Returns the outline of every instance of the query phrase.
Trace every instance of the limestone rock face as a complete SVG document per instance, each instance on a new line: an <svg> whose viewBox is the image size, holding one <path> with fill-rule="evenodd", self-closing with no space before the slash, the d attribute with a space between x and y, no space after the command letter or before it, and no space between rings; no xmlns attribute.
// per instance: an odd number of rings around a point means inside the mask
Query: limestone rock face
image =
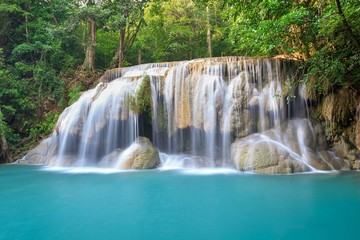
<svg viewBox="0 0 360 240"><path fill-rule="evenodd" d="M328 145L326 137L326 133L321 123L316 120L315 119L312 123L313 127L314 127L314 131L315 137L317 141L317 146L318 150L323 150L328 149Z"/></svg>
<svg viewBox="0 0 360 240"><path fill-rule="evenodd" d="M312 169L299 159L295 152L290 152L278 144L273 141L264 140L256 137L252 139L248 138L238 140L233 143L231 147L231 158L235 163L238 170L245 171L251 171L256 173L271 174L286 174L298 172L310 171Z"/></svg>
<svg viewBox="0 0 360 240"><path fill-rule="evenodd" d="M350 168L355 169L356 169L359 167L357 166L358 162L357 162L360 158L360 151L352 146L347 140L342 137L340 137L340 140L334 143L333 149L336 154L340 157L349 162L350 166Z"/></svg>
<svg viewBox="0 0 360 240"><path fill-rule="evenodd" d="M356 112L357 105L357 101L355 92L349 89L345 88L341 88L338 93L332 93L326 96L323 101L322 106L322 114L327 120L345 127L349 125L352 120L352 118Z"/></svg>
<svg viewBox="0 0 360 240"><path fill-rule="evenodd" d="M339 170L349 170L351 169L351 165L346 161L336 156L334 152L331 152L323 150L321 151L319 151L318 154L321 158L321 159L327 163L332 166L332 169Z"/></svg>
<svg viewBox="0 0 360 240"><path fill-rule="evenodd" d="M24 158L24 159L18 161L18 163L23 164L50 164L54 162L55 162L54 154L55 156L57 149L57 143L56 138L57 137L53 136L44 140L35 148L30 151Z"/></svg>
<svg viewBox="0 0 360 240"><path fill-rule="evenodd" d="M356 146L359 151L360 149L360 103L357 107L356 116Z"/></svg>
<svg viewBox="0 0 360 240"><path fill-rule="evenodd" d="M149 169L156 168L160 163L160 159L158 150L152 146L150 140L144 137L139 137L134 144L127 149L122 152L119 162L116 167L123 169Z"/></svg>
<svg viewBox="0 0 360 240"><path fill-rule="evenodd" d="M355 163L355 164L353 168L356 170L360 170L360 160L357 160Z"/></svg>

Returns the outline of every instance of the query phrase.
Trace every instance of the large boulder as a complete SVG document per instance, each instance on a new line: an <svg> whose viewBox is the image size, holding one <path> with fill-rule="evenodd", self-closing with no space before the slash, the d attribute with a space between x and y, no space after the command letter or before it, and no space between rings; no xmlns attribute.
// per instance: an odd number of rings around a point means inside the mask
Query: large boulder
<svg viewBox="0 0 360 240"><path fill-rule="evenodd" d="M150 140L144 137L139 137L131 146L122 152L117 163L115 165L116 168L123 169L150 169L155 168L160 165L160 159L158 150L152 146Z"/></svg>
<svg viewBox="0 0 360 240"><path fill-rule="evenodd" d="M301 121L298 120L288 124L286 128L277 129L270 129L260 134L254 134L244 138L236 140L231 147L231 157L239 170L268 174L283 174L308 171L317 170L338 170L342 169L346 170L351 168L350 164L346 161L325 150L317 149L315 135L317 134L312 133L310 125L305 124L305 127L298 129L294 125L301 126ZM349 151L345 154L350 161L350 154L354 163L356 153ZM339 146L339 149L345 150L347 148Z"/></svg>
<svg viewBox="0 0 360 240"><path fill-rule="evenodd" d="M291 152L280 144L271 140L265 140L260 137L254 136L250 136L247 138L238 140L233 143L231 147L231 158L235 163L238 170L245 171L249 171L257 173L270 174L286 174L298 172L311 171L311 167L302 161L300 157L295 152Z"/></svg>

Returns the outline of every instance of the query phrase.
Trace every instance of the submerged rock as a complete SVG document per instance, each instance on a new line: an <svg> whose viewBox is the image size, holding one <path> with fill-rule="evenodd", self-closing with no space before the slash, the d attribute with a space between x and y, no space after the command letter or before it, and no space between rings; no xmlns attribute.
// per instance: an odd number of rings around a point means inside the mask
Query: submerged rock
<svg viewBox="0 0 360 240"><path fill-rule="evenodd" d="M60 159L56 156L53 156L49 161L47 164L47 165L52 166L71 167L77 166L77 164L78 158L74 155L64 155L66 156L62 156Z"/></svg>
<svg viewBox="0 0 360 240"><path fill-rule="evenodd" d="M174 169L179 168L197 168L214 167L214 164L212 159L208 157L189 154L169 155L162 153L160 156L162 163L162 167L166 168L170 168Z"/></svg>
<svg viewBox="0 0 360 240"><path fill-rule="evenodd" d="M99 161L98 166L103 167L108 167L113 166L115 161L118 159L122 152L122 149L118 148L116 149L107 155L101 158L100 163Z"/></svg>
<svg viewBox="0 0 360 240"><path fill-rule="evenodd" d="M139 137L130 147L123 151L119 158L118 162L115 167L122 169L150 169L155 168L160 164L160 160L159 153L157 149L153 147L149 139L144 137Z"/></svg>

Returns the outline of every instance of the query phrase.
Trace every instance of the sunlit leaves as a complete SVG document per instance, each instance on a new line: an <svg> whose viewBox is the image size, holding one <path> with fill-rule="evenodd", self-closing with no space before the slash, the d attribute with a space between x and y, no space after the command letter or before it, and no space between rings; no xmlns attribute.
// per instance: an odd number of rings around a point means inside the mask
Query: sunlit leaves
<svg viewBox="0 0 360 240"><path fill-rule="evenodd" d="M254 56L272 56L282 54L291 55L304 60L308 70L305 80L307 83L310 77L317 80L314 86L321 91L337 85L353 84L359 82L360 70L359 52L347 33L343 22L333 1L290 1L286 0L276 1L266 1L262 0L254 1L241 1L227 0L227 16L231 23L230 37L239 55ZM342 4L344 13L354 34L360 38L360 2L355 0L342 0Z"/></svg>

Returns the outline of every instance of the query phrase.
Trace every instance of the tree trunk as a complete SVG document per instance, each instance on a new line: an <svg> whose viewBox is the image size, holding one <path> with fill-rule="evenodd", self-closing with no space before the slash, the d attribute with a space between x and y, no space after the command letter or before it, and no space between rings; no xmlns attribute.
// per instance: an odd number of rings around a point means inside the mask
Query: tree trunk
<svg viewBox="0 0 360 240"><path fill-rule="evenodd" d="M83 66L83 70L87 70L94 71L95 69L95 57L96 37L96 23L92 19L88 18L88 41L86 49L86 54Z"/></svg>
<svg viewBox="0 0 360 240"><path fill-rule="evenodd" d="M84 53L86 53L86 44L85 46L86 39L86 35L87 25L87 21L84 21L83 37L82 44L84 48Z"/></svg>
<svg viewBox="0 0 360 240"><path fill-rule="evenodd" d="M211 40L211 31L210 27L211 29L210 20L210 14L209 3L206 8L207 12L207 37L208 49L209 57L212 57L212 53Z"/></svg>
<svg viewBox="0 0 360 240"><path fill-rule="evenodd" d="M125 29L121 29L123 30L120 30L119 43L118 54L119 60L118 64L118 68L121 68L121 66L124 60L124 43L125 33Z"/></svg>
<svg viewBox="0 0 360 240"><path fill-rule="evenodd" d="M193 49L194 43L192 36L191 38L191 33L189 36L189 44L190 48L189 53L189 58L187 59L191 60L193 57L193 51L194 47ZM194 38L196 38L195 31L192 30L192 27L189 22L190 33L191 32L195 33L194 34Z"/></svg>
<svg viewBox="0 0 360 240"><path fill-rule="evenodd" d="M12 159L7 143L5 136L3 124L2 120L1 107L0 109L0 163L8 163L12 161Z"/></svg>
<svg viewBox="0 0 360 240"><path fill-rule="evenodd" d="M119 44L118 49L113 60L110 65L111 68L117 68L115 67L121 68L121 64L123 63L124 59L124 42L126 30L125 28L120 30L119 40Z"/></svg>
<svg viewBox="0 0 360 240"><path fill-rule="evenodd" d="M359 39L357 39L346 19L341 7L340 1L339 0L335 0L336 5L338 12L342 20L344 26L349 36L353 41L358 51L359 49L360 51L360 44Z"/></svg>
<svg viewBox="0 0 360 240"><path fill-rule="evenodd" d="M140 65L141 64L141 60L142 56L141 49L139 49L138 52L138 64Z"/></svg>

